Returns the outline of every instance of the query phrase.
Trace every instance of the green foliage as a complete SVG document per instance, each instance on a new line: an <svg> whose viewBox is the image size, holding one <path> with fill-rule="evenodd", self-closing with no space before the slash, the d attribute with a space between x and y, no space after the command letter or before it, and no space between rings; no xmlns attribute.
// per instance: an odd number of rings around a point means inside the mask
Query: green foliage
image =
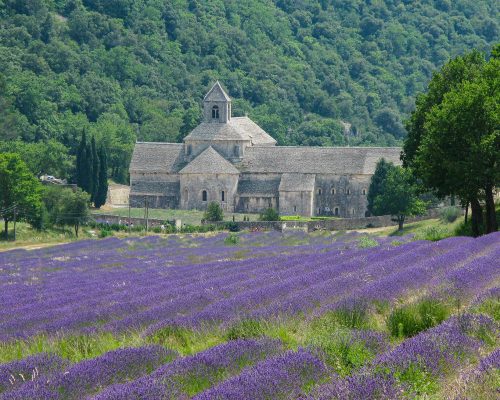
<svg viewBox="0 0 500 400"><path fill-rule="evenodd" d="M224 239L224 243L227 245L238 245L240 240L239 236L236 234L230 234Z"/></svg>
<svg viewBox="0 0 500 400"><path fill-rule="evenodd" d="M68 225L73 226L76 236L78 237L80 226L87 221L89 214L90 195L78 188L77 190L65 189L61 190L54 214L54 223L58 225Z"/></svg>
<svg viewBox="0 0 500 400"><path fill-rule="evenodd" d="M368 211L372 214L374 213L374 204L375 198L383 193L384 185L389 169L394 165L391 163L389 163L383 158L377 163L374 174L371 178L370 184L367 195L367 207Z"/></svg>
<svg viewBox="0 0 500 400"><path fill-rule="evenodd" d="M225 335L226 340L245 339L258 337L264 335L264 329L261 322L256 320L244 319L233 324L227 331Z"/></svg>
<svg viewBox="0 0 500 400"><path fill-rule="evenodd" d="M420 332L437 325L446 319L450 314L450 310L448 306L441 301L434 299L422 299L424 300L397 308L392 311L387 320L387 326L392 336L402 338L406 338L414 336Z"/></svg>
<svg viewBox="0 0 500 400"><path fill-rule="evenodd" d="M212 222L218 222L223 220L223 212L222 208L219 203L213 201L208 204L207 209L204 215L204 219L207 221Z"/></svg>
<svg viewBox="0 0 500 400"><path fill-rule="evenodd" d="M361 248L367 248L374 247L378 246L378 242L372 238L368 236L361 236L358 242L358 247Z"/></svg>
<svg viewBox="0 0 500 400"><path fill-rule="evenodd" d="M478 235L482 216L480 200L484 199L486 204L486 232L496 231L498 227L494 215L493 189L500 181L498 166L500 159L500 132L498 128L500 121L500 94L498 87L500 80L500 60L493 56L487 63L482 55L476 51L449 62L431 81L428 92L417 100L417 107L407 125L409 134L404 147L404 160L407 165L413 166L415 173L426 187L435 191L440 196L457 195L463 205L471 202L472 208L473 232Z"/></svg>
<svg viewBox="0 0 500 400"><path fill-rule="evenodd" d="M37 228L41 228L43 210L41 198L41 185L38 180L31 172L20 156L14 153L4 153L0 155L0 215L4 220L4 236L8 239L8 223L14 219L21 220L28 222Z"/></svg>
<svg viewBox="0 0 500 400"><path fill-rule="evenodd" d="M279 213L274 209L273 208L269 208L264 211L264 212L260 214L259 219L261 221L279 221L280 219Z"/></svg>
<svg viewBox="0 0 500 400"><path fill-rule="evenodd" d="M98 185L94 200L94 207L99 208L105 204L107 196L108 188L108 172L107 157L105 147L101 146L98 153L99 162Z"/></svg>
<svg viewBox="0 0 500 400"><path fill-rule="evenodd" d="M376 215L391 215L395 216L399 224L399 230L403 230L403 224L406 216L418 215L425 213L425 204L418 196L418 189L411 171L407 169L389 164L385 179L380 182L379 193L373 200L373 213Z"/></svg>
<svg viewBox="0 0 500 400"><path fill-rule="evenodd" d="M240 116L247 113L282 144L339 145L396 145L403 135L401 120L411 108L415 94L424 89L433 72L450 58L463 53L469 45L486 52L499 37L496 0L448 2L377 1L359 5L355 2L328 2L316 0L296 2L248 0L244 2L119 0L113 1L38 0L34 1L2 1L0 8L0 141L23 140L31 143L56 140L76 156L81 130L85 129L106 147L111 178L125 183L134 140L179 141L199 122L201 98L215 78L223 80L234 98L234 113ZM341 121L352 125L345 131ZM57 176L71 176L69 170Z"/></svg>
<svg viewBox="0 0 500 400"><path fill-rule="evenodd" d="M440 212L440 219L445 222L451 223L455 222L460 215L461 215L461 211L459 208L455 207L444 207Z"/></svg>

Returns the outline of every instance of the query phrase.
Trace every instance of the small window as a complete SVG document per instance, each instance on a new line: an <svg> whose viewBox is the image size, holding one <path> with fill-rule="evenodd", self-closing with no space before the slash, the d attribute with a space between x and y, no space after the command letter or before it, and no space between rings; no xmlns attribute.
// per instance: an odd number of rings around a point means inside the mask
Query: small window
<svg viewBox="0 0 500 400"><path fill-rule="evenodd" d="M352 215L355 215L355 210L354 207L351 211Z"/></svg>
<svg viewBox="0 0 500 400"><path fill-rule="evenodd" d="M351 193L350 189L347 189L346 192L347 195L350 195Z"/></svg>
<svg viewBox="0 0 500 400"><path fill-rule="evenodd" d="M240 155L240 147L239 145L235 145L234 148L234 155L237 157L241 156Z"/></svg>
<svg viewBox="0 0 500 400"><path fill-rule="evenodd" d="M318 195L321 195L322 194L322 190L320 187L318 190Z"/></svg>
<svg viewBox="0 0 500 400"><path fill-rule="evenodd" d="M218 106L214 106L212 109L212 119L219 119L219 110Z"/></svg>
<svg viewBox="0 0 500 400"><path fill-rule="evenodd" d="M362 192L363 195L366 195L366 189L363 189Z"/></svg>
<svg viewBox="0 0 500 400"><path fill-rule="evenodd" d="M187 155L191 155L192 151L192 146L190 143L187 147Z"/></svg>
<svg viewBox="0 0 500 400"><path fill-rule="evenodd" d="M331 194L334 195L335 195L335 188L332 188L331 190Z"/></svg>
<svg viewBox="0 0 500 400"><path fill-rule="evenodd" d="M206 202L207 200L207 192L208 191L204 190L202 192L202 201Z"/></svg>
<svg viewBox="0 0 500 400"><path fill-rule="evenodd" d="M294 212L298 211L297 210L297 207L295 205L294 207Z"/></svg>
<svg viewBox="0 0 500 400"><path fill-rule="evenodd" d="M320 212L320 208L317 209L317 213L319 216Z"/></svg>
<svg viewBox="0 0 500 400"><path fill-rule="evenodd" d="M338 216L339 214L339 208L337 207L335 207L334 212L335 216Z"/></svg>
<svg viewBox="0 0 500 400"><path fill-rule="evenodd" d="M225 191L221 191L221 201L224 202L225 200Z"/></svg>

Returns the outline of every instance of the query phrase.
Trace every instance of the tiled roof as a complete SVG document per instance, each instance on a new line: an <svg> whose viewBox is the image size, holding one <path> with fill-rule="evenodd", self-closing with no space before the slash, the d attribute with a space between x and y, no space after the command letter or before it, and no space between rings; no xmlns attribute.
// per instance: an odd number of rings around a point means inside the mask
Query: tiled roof
<svg viewBox="0 0 500 400"><path fill-rule="evenodd" d="M256 196L261 195L262 197L271 196L278 196L279 192L278 190L280 183L280 179L259 180L255 179L251 179L239 180L237 192L241 197L250 196Z"/></svg>
<svg viewBox="0 0 500 400"><path fill-rule="evenodd" d="M235 140L250 141L255 145L272 145L276 143L274 139L248 117L233 117L226 123L203 122L193 129L193 131L186 136L184 140L187 141L193 140L200 141L210 141Z"/></svg>
<svg viewBox="0 0 500 400"><path fill-rule="evenodd" d="M264 146L255 146L246 148L243 159L239 166L241 172L266 173L332 174L347 175L365 174L370 175L374 173L377 161L383 158L400 166L400 156L401 148L361 147L316 147Z"/></svg>
<svg viewBox="0 0 500 400"><path fill-rule="evenodd" d="M161 172L166 173L177 172L182 166L184 161L183 152L183 144L173 143L138 142L137 142L135 145L130 166L130 172Z"/></svg>
<svg viewBox="0 0 500 400"><path fill-rule="evenodd" d="M203 101L231 101L230 97L228 96L220 84L218 80L213 86L205 96Z"/></svg>
<svg viewBox="0 0 500 400"><path fill-rule="evenodd" d="M311 174L288 173L284 173L281 178L281 181L279 187L279 191L297 192L298 191L314 191L315 179L315 175Z"/></svg>
<svg viewBox="0 0 500 400"><path fill-rule="evenodd" d="M178 173L183 174L204 174L208 173L213 174L239 174L239 172L230 162L225 159L215 150L210 146L200 154Z"/></svg>

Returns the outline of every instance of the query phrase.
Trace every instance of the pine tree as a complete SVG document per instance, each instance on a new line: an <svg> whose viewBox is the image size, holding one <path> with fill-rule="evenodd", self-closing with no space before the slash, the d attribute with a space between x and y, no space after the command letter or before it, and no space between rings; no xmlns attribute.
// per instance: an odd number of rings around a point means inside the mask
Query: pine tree
<svg viewBox="0 0 500 400"><path fill-rule="evenodd" d="M95 203L96 199L99 189L99 176L100 172L99 163L99 158L96 145L95 136L92 136L91 142L92 162L92 188L90 193L91 195L91 201Z"/></svg>
<svg viewBox="0 0 500 400"><path fill-rule="evenodd" d="M107 157L106 152L103 146L101 145L98 152L99 160L99 179L98 190L94 202L95 207L98 208L105 204L107 195L108 187L108 180L107 161Z"/></svg>

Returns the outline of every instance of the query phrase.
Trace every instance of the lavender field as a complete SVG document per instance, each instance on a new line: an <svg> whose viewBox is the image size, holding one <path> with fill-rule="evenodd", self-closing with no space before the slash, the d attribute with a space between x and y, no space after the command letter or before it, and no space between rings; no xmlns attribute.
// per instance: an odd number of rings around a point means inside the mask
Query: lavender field
<svg viewBox="0 0 500 400"><path fill-rule="evenodd" d="M491 399L500 397L500 233L477 238L455 237L436 242L416 241L411 237L375 238L359 234L268 233L221 234L210 236L176 236L84 241L32 251L18 250L0 253L0 399L417 399Z"/></svg>

